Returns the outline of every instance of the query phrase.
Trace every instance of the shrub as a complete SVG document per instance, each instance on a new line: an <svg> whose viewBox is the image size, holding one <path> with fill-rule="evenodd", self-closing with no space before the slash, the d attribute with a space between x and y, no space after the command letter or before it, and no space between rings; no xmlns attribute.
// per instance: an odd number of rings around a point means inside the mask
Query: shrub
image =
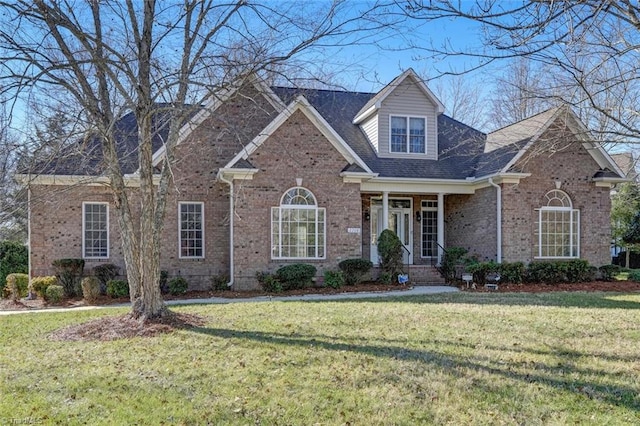
<svg viewBox="0 0 640 426"><path fill-rule="evenodd" d="M331 288L338 289L342 287L345 283L345 273L341 271L326 270L324 273L324 282L326 286Z"/></svg>
<svg viewBox="0 0 640 426"><path fill-rule="evenodd" d="M81 280L84 268L84 259L57 259L52 264L59 282L63 287L65 291L65 295L69 297L80 296L82 291L81 286Z"/></svg>
<svg viewBox="0 0 640 426"><path fill-rule="evenodd" d="M229 276L224 274L220 274L222 275L218 275L211 277L211 289L214 291L221 291L228 290L229 288L228 284L229 280Z"/></svg>
<svg viewBox="0 0 640 426"><path fill-rule="evenodd" d="M276 271L275 277L282 285L283 290L286 290L304 288L310 286L317 271L316 267L312 265L299 263L300 264L293 264L282 267Z"/></svg>
<svg viewBox="0 0 640 426"><path fill-rule="evenodd" d="M97 279L99 283L100 287L100 292L105 295L106 292L106 288L108 281L112 280L117 278L119 274L120 268L116 265L108 263L95 266L92 270L94 275Z"/></svg>
<svg viewBox="0 0 640 426"><path fill-rule="evenodd" d="M13 273L8 275L7 275L3 293L11 297L15 301L27 296L28 292L29 281L29 277L27 274L19 273Z"/></svg>
<svg viewBox="0 0 640 426"><path fill-rule="evenodd" d="M500 264L501 281L506 283L519 284L523 282L526 272L525 266L523 262L508 262Z"/></svg>
<svg viewBox="0 0 640 426"><path fill-rule="evenodd" d="M595 279L594 273L588 261L581 259L574 259L567 262L558 262L563 265L566 276L567 281L572 282L582 282L591 281Z"/></svg>
<svg viewBox="0 0 640 426"><path fill-rule="evenodd" d="M385 229L380 235L377 248L380 259L380 266L383 272L387 272L393 277L397 277L398 274L402 272L403 266L403 248L402 243L396 234L391 229Z"/></svg>
<svg viewBox="0 0 640 426"><path fill-rule="evenodd" d="M529 265L527 269L527 281L532 282L545 282L550 284L554 284L562 282L581 282L593 280L593 270L587 261L580 259L575 259L570 261L550 261L534 262Z"/></svg>
<svg viewBox="0 0 640 426"><path fill-rule="evenodd" d="M496 263L495 261L491 260L492 261L475 263L467 267L467 271L473 274L475 282L480 285L484 285L487 280L487 275L491 273L499 273L500 269L500 264Z"/></svg>
<svg viewBox="0 0 640 426"><path fill-rule="evenodd" d="M159 283L161 294L166 294L169 292L168 285L168 271L164 270L160 271Z"/></svg>
<svg viewBox="0 0 640 426"><path fill-rule="evenodd" d="M619 265L615 265L611 264L612 265L603 265L598 268L599 275L601 280L606 281L611 281L614 279L615 275L619 273L622 269Z"/></svg>
<svg viewBox="0 0 640 426"><path fill-rule="evenodd" d="M640 282L640 270L638 269L634 269L630 271L628 276L628 280L636 282Z"/></svg>
<svg viewBox="0 0 640 426"><path fill-rule="evenodd" d="M53 276L45 276L41 277L35 277L31 279L31 288L36 294L44 299L46 295L46 291L49 286L54 285L59 285L58 282L57 277Z"/></svg>
<svg viewBox="0 0 640 426"><path fill-rule="evenodd" d="M48 302L53 303L60 303L63 299L65 294L63 286L57 285L51 285L46 288L45 298Z"/></svg>
<svg viewBox="0 0 640 426"><path fill-rule="evenodd" d="M110 280L107 284L107 288L106 290L107 294L113 298L117 298L129 296L129 286L127 281L121 280Z"/></svg>
<svg viewBox="0 0 640 426"><path fill-rule="evenodd" d="M348 259L341 261L338 265L342 273L345 286L346 285L356 285L362 281L362 277L370 271L373 265L371 261L359 258L352 259Z"/></svg>
<svg viewBox="0 0 640 426"><path fill-rule="evenodd" d="M270 293L278 293L283 291L282 285L276 278L273 274L263 272L259 272L255 275L262 288L265 292Z"/></svg>
<svg viewBox="0 0 640 426"><path fill-rule="evenodd" d="M100 294L101 284L97 277L92 276L90 277L86 277L82 279L81 284L82 289L83 299L89 303L94 303L98 298Z"/></svg>
<svg viewBox="0 0 640 426"><path fill-rule="evenodd" d="M183 277L179 276L169 280L168 285L169 292L171 295L175 295L186 294L188 287L188 281Z"/></svg>
<svg viewBox="0 0 640 426"><path fill-rule="evenodd" d="M387 272L382 272L378 278L378 281L384 284L388 284L386 285L392 284L394 277L391 273Z"/></svg>
<svg viewBox="0 0 640 426"><path fill-rule="evenodd" d="M451 247L446 250L442 258L440 270L446 282L450 283L455 281L458 277L456 276L457 270L457 266L462 264L469 263L466 258L467 252L469 251L461 247Z"/></svg>
<svg viewBox="0 0 640 426"><path fill-rule="evenodd" d="M0 285L3 289L5 286L7 276L12 273L28 273L28 249L21 243L10 241L2 241L0 244ZM4 297L7 297L8 292Z"/></svg>

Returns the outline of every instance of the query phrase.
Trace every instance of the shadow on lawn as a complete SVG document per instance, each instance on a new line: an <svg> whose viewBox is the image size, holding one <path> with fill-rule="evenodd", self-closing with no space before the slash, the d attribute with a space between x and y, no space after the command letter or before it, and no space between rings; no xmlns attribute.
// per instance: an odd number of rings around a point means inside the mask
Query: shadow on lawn
<svg viewBox="0 0 640 426"><path fill-rule="evenodd" d="M395 296L372 298L331 300L335 303L351 303L355 302L382 303L396 302L423 304L441 304L445 303L462 304L515 306L545 306L606 309L640 309L640 293L582 292L520 293L484 293L456 292L454 293L442 293L420 296ZM638 301L613 299L612 296L635 296ZM311 300L307 303L324 303L327 301L315 301Z"/></svg>
<svg viewBox="0 0 640 426"><path fill-rule="evenodd" d="M515 364L485 356L454 355L439 351L412 349L401 346L385 345L374 345L362 343L348 343L329 336L309 336L298 334L292 335L288 334L203 327L197 327L188 330L208 336L226 339L237 339L275 345L298 347L310 347L333 351L342 351L368 355L376 357L418 362L441 369L443 373L463 377L466 369L531 384L548 386L640 412L640 400L637 396L640 390L629 386L621 386L615 382L620 375L594 369L577 368L572 360L578 357L590 357L599 355L561 349L549 351L549 354L556 354L567 362L549 364L542 362L523 362ZM540 351L519 348L517 352L529 352L533 355L540 355ZM570 380L569 377L576 374L593 379ZM495 350L512 352L513 348L501 348L495 347ZM460 346L459 342L446 342L446 346Z"/></svg>

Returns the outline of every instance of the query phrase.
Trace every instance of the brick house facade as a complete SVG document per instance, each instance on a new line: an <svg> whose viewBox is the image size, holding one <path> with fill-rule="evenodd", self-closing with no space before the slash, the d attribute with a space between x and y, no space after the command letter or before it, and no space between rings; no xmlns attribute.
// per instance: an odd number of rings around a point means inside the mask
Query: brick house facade
<svg viewBox="0 0 640 426"><path fill-rule="evenodd" d="M172 182L161 245L161 268L173 276L185 276L193 289L206 289L214 277L227 277L234 290L256 289L258 272L272 272L289 263L312 263L320 276L346 258L365 258L377 262L376 238L382 229L390 228L398 234L406 247L405 263L414 284L440 280L432 267L440 261L444 247L461 246L483 260L532 262L536 260L582 258L597 266L610 263L609 192L612 185L623 180L623 174L603 149L589 140L588 133L567 107L554 109L487 135L445 116L440 102L410 69L376 94L270 87L258 80L207 106L185 126L185 136L176 148ZM105 262L124 267L115 210L106 182L99 172L78 171L73 162L60 162L20 176L30 184L30 276L51 275L53 259L85 257L86 269ZM160 144L155 159L164 155ZM135 178L130 187L135 199Z"/></svg>

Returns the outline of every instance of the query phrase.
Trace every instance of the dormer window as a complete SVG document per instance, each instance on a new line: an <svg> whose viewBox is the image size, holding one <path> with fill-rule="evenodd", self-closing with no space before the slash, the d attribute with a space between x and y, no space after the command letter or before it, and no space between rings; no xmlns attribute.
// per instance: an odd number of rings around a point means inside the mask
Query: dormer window
<svg viewBox="0 0 640 426"><path fill-rule="evenodd" d="M396 116L390 116L390 153L411 153L426 154L426 125L424 117Z"/></svg>

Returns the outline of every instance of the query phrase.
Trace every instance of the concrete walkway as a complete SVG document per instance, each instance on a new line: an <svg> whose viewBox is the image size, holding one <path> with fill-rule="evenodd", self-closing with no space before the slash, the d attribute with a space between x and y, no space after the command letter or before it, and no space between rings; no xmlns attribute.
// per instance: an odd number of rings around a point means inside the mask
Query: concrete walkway
<svg viewBox="0 0 640 426"><path fill-rule="evenodd" d="M165 302L168 306L181 305L208 304L219 304L257 302L284 301L316 301L347 300L373 298L402 297L454 292L460 291L458 288L449 286L416 286L408 290L404 291L376 292L358 292L334 294L313 294L286 296L263 296L243 298L227 298L217 297L198 299L193 299L171 300ZM102 309L107 309L121 307L129 307L131 304L119 304L95 306L84 306L61 308L34 309L28 310L0 311L0 315L22 314L46 312L61 312Z"/></svg>

